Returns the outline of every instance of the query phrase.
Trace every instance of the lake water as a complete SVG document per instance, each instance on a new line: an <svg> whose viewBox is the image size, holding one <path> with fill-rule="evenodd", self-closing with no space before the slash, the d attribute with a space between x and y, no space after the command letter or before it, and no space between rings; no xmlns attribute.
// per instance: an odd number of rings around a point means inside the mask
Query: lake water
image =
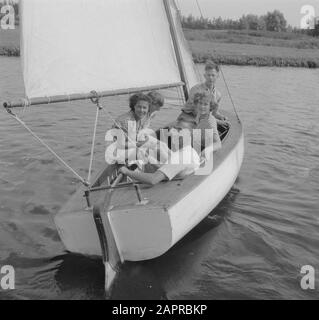
<svg viewBox="0 0 319 320"><path fill-rule="evenodd" d="M238 179L230 192L210 216L206 219L170 251L158 259L139 263L126 263L122 268L112 294L112 299L319 299L318 274L315 290L303 291L300 286L302 265L311 265L319 273L319 124L319 70L287 69L224 66L223 70L245 127L246 149L244 162ZM15 267L16 278L15 291L0 291L0 299L103 299L104 269L100 261L66 253L53 223L53 216L75 190L77 181L54 160L52 156L3 110L0 112L0 266L11 265ZM30 108L24 112L19 110L20 117L82 175L86 177L88 165L95 110L89 102L73 103ZM0 100L24 96L19 59L0 57ZM98 128L98 143L95 168L102 167L104 147L103 134L111 123L110 118L103 115ZM155 121L157 125L166 123L178 114L178 107L168 104ZM114 115L126 110L126 100L104 101ZM223 94L222 110L230 105L224 84L220 79L218 86Z"/></svg>

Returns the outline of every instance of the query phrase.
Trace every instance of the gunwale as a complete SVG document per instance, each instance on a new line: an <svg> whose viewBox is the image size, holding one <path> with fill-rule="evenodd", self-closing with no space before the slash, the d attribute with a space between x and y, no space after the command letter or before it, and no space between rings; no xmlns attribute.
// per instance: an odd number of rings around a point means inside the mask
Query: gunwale
<svg viewBox="0 0 319 320"><path fill-rule="evenodd" d="M161 207L166 210L177 202L180 201L195 188L201 184L207 177L202 175L192 175L183 180L169 181L171 182L166 181L154 186L140 185L140 189L143 197L149 201L145 206L154 207ZM227 117L230 119L231 127L228 133L222 142L222 149L214 153L214 164L212 173L216 170L235 147L243 133L242 125L234 115L227 113ZM133 207L137 205L137 196L133 185L125 188L115 190L112 200L112 208L125 207ZM76 192L62 208L58 214L81 211L87 207L86 201L83 195L85 190L85 186L80 186ZM94 180L94 186L100 186L105 181L106 177L117 170L117 165L105 166L102 171L99 172ZM92 205L99 202L106 192L102 190L91 193L91 201Z"/></svg>

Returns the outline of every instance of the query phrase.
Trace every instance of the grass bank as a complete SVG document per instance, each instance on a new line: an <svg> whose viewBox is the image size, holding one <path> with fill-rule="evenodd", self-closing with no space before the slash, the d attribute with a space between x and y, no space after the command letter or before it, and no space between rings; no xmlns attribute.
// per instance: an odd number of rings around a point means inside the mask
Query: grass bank
<svg viewBox="0 0 319 320"><path fill-rule="evenodd" d="M260 46L245 44L221 43L212 43L204 41L191 41L190 45L192 49L194 61L198 63L202 63L209 59L211 59L222 64L235 65L273 66L284 67L294 67L319 68L319 49L306 49L300 50L292 48L282 47L278 47Z"/></svg>
<svg viewBox="0 0 319 320"><path fill-rule="evenodd" d="M202 63L209 59L211 59L222 64L235 65L269 66L290 67L319 68L319 39L311 37L306 35L293 33L282 33L259 31L236 31L202 30L185 30L185 35L189 42L193 53L194 61L198 63Z"/></svg>
<svg viewBox="0 0 319 320"><path fill-rule="evenodd" d="M301 49L319 49L319 38L312 37L305 34L301 34L290 32L274 32L264 31L242 30L198 30L184 29L185 36L190 41L204 41L213 42L247 44L263 46L282 47Z"/></svg>
<svg viewBox="0 0 319 320"><path fill-rule="evenodd" d="M184 32L192 50L194 61L201 64L210 58L222 64L235 65L269 66L290 67L319 68L319 39L301 34L282 32L282 33L258 31L191 30L186 29ZM19 56L20 52L19 47L19 30L0 30L0 55L11 56Z"/></svg>
<svg viewBox="0 0 319 320"><path fill-rule="evenodd" d="M18 29L10 30L4 30L0 28L0 56L18 56L20 55L19 42L19 31Z"/></svg>

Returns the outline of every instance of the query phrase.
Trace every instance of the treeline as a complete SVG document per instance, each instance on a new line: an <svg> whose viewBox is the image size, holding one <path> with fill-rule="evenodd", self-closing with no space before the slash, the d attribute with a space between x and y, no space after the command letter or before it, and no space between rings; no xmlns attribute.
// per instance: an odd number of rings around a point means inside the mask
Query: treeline
<svg viewBox="0 0 319 320"><path fill-rule="evenodd" d="M315 24L315 28L313 29L311 29L307 30L307 33L312 36L317 37L319 37L319 21Z"/></svg>
<svg viewBox="0 0 319 320"><path fill-rule="evenodd" d="M278 32L290 32L307 33L313 36L319 36L319 22L314 29L308 30L303 30L298 28L294 28L287 24L287 21L282 13L277 10L272 11L274 12L268 12L267 14L259 16L254 14L250 14L244 15L240 18L236 20L230 19L224 19L220 17L211 19L205 18L200 18L190 15L187 17L182 17L182 24L184 28L195 29L222 30L254 30Z"/></svg>
<svg viewBox="0 0 319 320"><path fill-rule="evenodd" d="M200 18L190 15L187 17L182 17L182 25L184 28L195 29L222 30L253 30L279 32L287 32L304 33L313 36L319 37L319 19L317 22L314 29L306 29L306 30L294 27L294 28L288 25L283 13L278 10L274 10L273 12L268 12L267 14L259 16L254 14L247 14L236 20L230 19L224 19L220 17L211 19L205 18ZM7 4L13 6L15 15L15 24L19 26L19 6L17 1L9 0L0 0L0 8ZM6 13L0 13L0 21L5 14Z"/></svg>

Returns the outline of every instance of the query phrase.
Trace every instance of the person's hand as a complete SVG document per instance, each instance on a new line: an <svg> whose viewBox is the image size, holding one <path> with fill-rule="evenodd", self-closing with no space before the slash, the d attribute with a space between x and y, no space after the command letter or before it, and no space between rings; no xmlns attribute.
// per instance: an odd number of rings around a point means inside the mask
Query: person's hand
<svg viewBox="0 0 319 320"><path fill-rule="evenodd" d="M226 119L221 120L222 124L227 126L231 123L230 122L228 118L224 118Z"/></svg>
<svg viewBox="0 0 319 320"><path fill-rule="evenodd" d="M229 121L227 117L218 112L212 112L212 114L216 119L217 120L227 122Z"/></svg>
<svg viewBox="0 0 319 320"><path fill-rule="evenodd" d="M230 124L229 120L221 120L217 119L217 124L223 127L228 127Z"/></svg>
<svg viewBox="0 0 319 320"><path fill-rule="evenodd" d="M119 171L120 173L126 175L128 175L126 174L130 171L127 167L123 166L119 169Z"/></svg>

